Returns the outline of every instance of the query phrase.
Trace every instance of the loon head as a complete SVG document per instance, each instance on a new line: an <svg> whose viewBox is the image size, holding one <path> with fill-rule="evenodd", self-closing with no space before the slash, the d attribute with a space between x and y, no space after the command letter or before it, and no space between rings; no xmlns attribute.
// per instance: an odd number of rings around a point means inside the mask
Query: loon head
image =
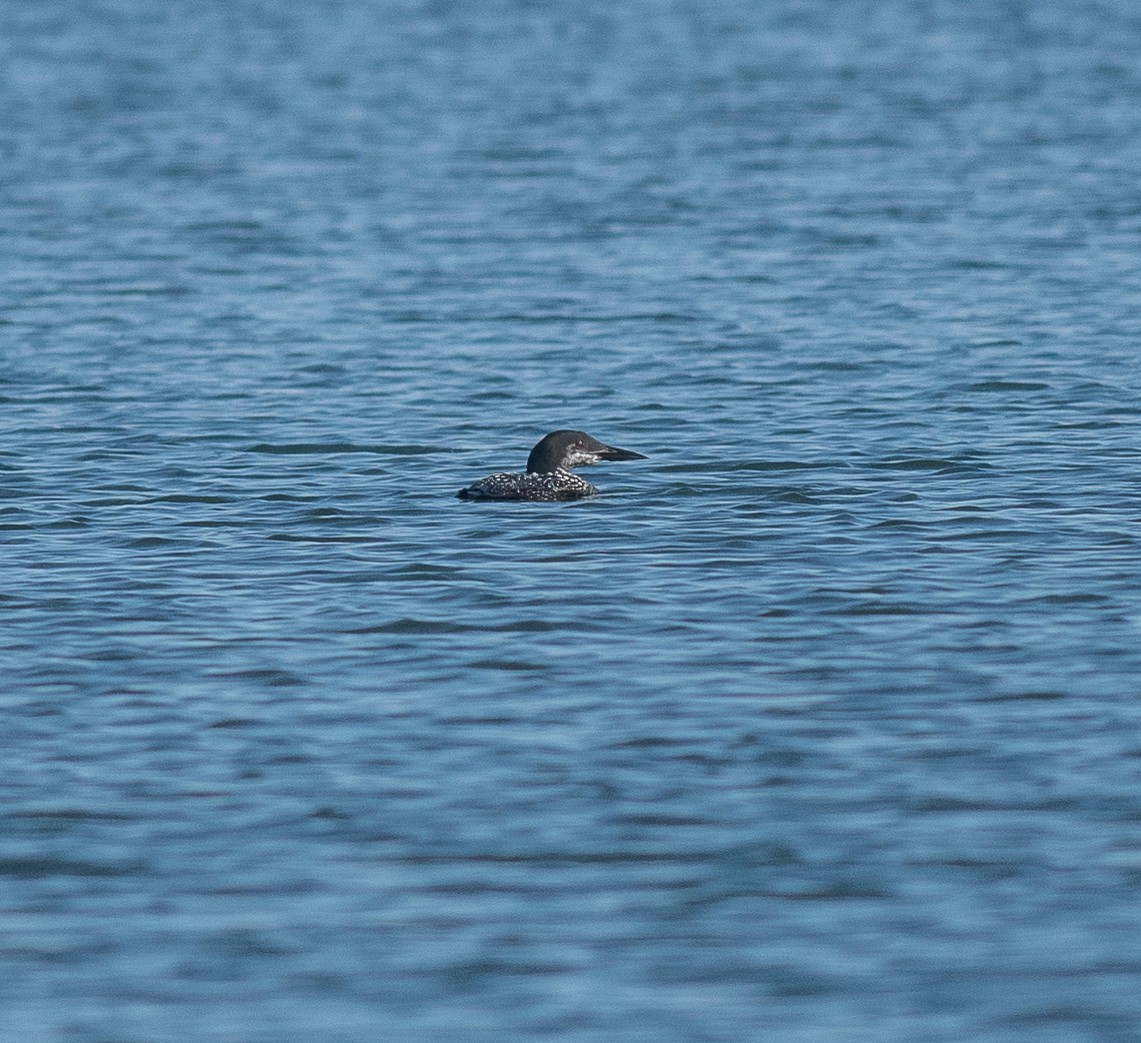
<svg viewBox="0 0 1141 1043"><path fill-rule="evenodd" d="M593 464L601 460L620 460L647 459L640 453L609 446L580 431L560 430L548 434L533 448L528 459L527 468L528 473L548 473L558 469L569 470L575 467Z"/></svg>

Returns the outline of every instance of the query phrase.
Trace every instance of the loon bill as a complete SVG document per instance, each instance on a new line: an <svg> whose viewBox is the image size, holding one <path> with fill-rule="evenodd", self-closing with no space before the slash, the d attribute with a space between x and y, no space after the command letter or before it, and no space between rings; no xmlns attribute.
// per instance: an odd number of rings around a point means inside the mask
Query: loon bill
<svg viewBox="0 0 1141 1043"><path fill-rule="evenodd" d="M495 473L459 491L456 495L461 499L491 501L561 501L578 499L596 494L599 490L571 471L573 467L590 465L605 460L621 461L647 458L639 453L606 445L581 431L561 430L547 434L531 451L525 473Z"/></svg>

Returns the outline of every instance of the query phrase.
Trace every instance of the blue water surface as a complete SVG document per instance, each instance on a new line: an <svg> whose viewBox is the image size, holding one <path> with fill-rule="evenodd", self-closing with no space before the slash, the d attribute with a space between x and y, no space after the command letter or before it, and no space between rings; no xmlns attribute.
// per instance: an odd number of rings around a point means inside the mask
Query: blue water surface
<svg viewBox="0 0 1141 1043"><path fill-rule="evenodd" d="M10 0L0 12L0 524L0 1038L33 1043L569 1041L573 1043L1058 1043L1138 1040L1141 1012L1141 11L1111 0L717 0L308 0ZM542 433L573 426L649 458L587 471L602 495L572 504L471 504L453 494L490 471L519 468Z"/></svg>

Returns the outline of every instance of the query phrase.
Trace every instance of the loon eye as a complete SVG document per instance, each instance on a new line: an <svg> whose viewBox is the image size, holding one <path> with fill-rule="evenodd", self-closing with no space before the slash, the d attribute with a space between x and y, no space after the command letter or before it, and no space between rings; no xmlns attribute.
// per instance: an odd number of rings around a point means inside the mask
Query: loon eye
<svg viewBox="0 0 1141 1043"><path fill-rule="evenodd" d="M579 440L574 443L574 447L576 448L580 448L580 450L583 446L583 441Z"/></svg>

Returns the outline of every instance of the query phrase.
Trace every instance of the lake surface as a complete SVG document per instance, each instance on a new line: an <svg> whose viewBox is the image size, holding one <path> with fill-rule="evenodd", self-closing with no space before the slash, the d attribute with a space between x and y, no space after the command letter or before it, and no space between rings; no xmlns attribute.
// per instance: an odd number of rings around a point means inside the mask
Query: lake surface
<svg viewBox="0 0 1141 1043"><path fill-rule="evenodd" d="M970 1043L1136 1041L1141 1018L1141 13L1125 2L893 0L463 2L11 0L0 15L0 541L0 1037L30 1043L565 1040L571 1043ZM542 433L573 426L649 458L587 470L602 495L574 504L465 504L455 490L493 471L519 468Z"/></svg>

